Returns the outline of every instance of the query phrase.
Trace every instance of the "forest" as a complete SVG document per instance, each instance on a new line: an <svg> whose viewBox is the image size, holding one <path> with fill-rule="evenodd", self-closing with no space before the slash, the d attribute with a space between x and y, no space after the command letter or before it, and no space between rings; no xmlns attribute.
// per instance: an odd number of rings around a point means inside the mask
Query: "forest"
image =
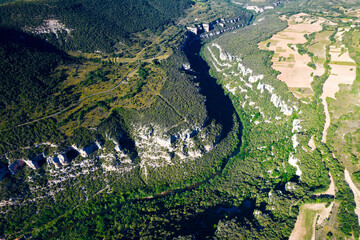
<svg viewBox="0 0 360 240"><path fill-rule="evenodd" d="M30 32L43 24L45 20L53 19L58 20L68 28L70 32L63 30L57 35L52 32L40 34L41 37L50 43L64 50L81 50L87 52L93 52L98 50L110 53L115 50L114 46L119 43L124 44L131 45L130 34L147 29L154 31L163 30L166 25L172 23L183 14L184 10L192 5L192 1L188 0L168 0L164 2L159 0L127 0L119 1L115 0L103 2L92 0L76 0L76 1L64 0L60 1L49 1L45 3L36 1L27 2L29 1L3 4L0 7L0 26L9 28L24 29Z"/></svg>
<svg viewBox="0 0 360 240"><path fill-rule="evenodd" d="M1 58L0 69L1 76L0 81L0 105L2 109L17 104L22 101L31 104L34 102L38 102L43 98L52 93L57 84L65 79L51 76L55 68L61 64L70 64L73 60L71 57L44 41L26 33L12 29L0 28L0 51L1 55L6 57Z"/></svg>
<svg viewBox="0 0 360 240"><path fill-rule="evenodd" d="M354 180L360 183L360 172L357 165L359 131L345 134L344 143L335 139L346 130L343 119L355 121L358 111L353 105L355 114L343 113L335 100L328 100L331 113L338 116L329 128L328 143L321 142L325 119L324 104L320 98L330 70L330 46L326 50L323 75L314 77L312 84L314 95L297 99L285 83L276 79L280 73L272 68L274 52L260 49L258 45L289 26L279 15L290 16L315 2L304 0L305 7L298 6L301 0L286 2L277 8L260 14L243 9L238 1L222 0L193 1L187 0L133 0L100 2L95 0L23 1L6 1L0 2L0 36L1 69L0 104L0 175L0 212L0 238L69 239L288 239L304 205L318 203L328 206L334 202L333 228L325 233L329 239L359 237L358 217L354 212L356 205L352 191L344 178L344 166L340 153L343 149ZM205 39L188 33L185 26L221 21L221 16L227 19L238 18L241 28ZM346 46L358 55L358 36L354 30L345 34ZM313 55L309 48L316 36L307 34L305 43L296 45L297 51L303 55ZM346 102L348 98L357 99L359 78L352 88L340 87L345 96L338 101ZM322 195L334 181L337 195ZM24 162L13 175L8 170L9 164ZM46 31L50 19L59 30ZM35 168L31 165L39 155L43 156ZM336 44L335 33L330 36L330 44ZM311 61L307 66L314 69L316 65ZM318 227L325 231L328 225Z"/></svg>

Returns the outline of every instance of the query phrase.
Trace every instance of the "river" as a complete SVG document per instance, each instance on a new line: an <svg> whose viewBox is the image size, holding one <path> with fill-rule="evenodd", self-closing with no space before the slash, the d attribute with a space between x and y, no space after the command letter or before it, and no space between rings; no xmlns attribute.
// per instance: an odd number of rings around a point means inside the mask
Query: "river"
<svg viewBox="0 0 360 240"><path fill-rule="evenodd" d="M200 85L200 91L206 98L206 108L208 113L209 119L214 119L223 126L221 137L226 137L233 127L233 116L236 112L229 97L224 94L224 90L216 83L216 79L209 75L209 68L206 62L200 57L200 52L203 45L200 39L193 36L187 43L184 48L184 51L190 63L192 71L197 76L197 80ZM132 203L142 201L147 201L167 196L174 193L180 193L186 191L192 190L206 183L210 180L221 174L227 164L229 159L239 153L241 146L242 125L238 117L236 118L239 123L239 136L238 134L239 142L237 148L224 161L220 170L216 172L206 179L185 187L176 189L172 189L146 197L126 201L98 213L92 214L85 217L65 226L56 232L47 237L49 238L53 238L57 236L62 232L70 230L76 223L82 222L97 216L105 214L111 211L111 209L116 208L128 203Z"/></svg>

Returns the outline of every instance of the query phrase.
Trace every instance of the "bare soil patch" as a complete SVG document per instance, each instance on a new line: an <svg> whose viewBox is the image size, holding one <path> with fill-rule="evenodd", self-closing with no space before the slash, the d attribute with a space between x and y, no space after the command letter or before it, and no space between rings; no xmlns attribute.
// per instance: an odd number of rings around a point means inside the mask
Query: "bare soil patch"
<svg viewBox="0 0 360 240"><path fill-rule="evenodd" d="M354 61L350 56L348 51L342 43L341 45L343 34L347 29L342 29L334 36L337 40L337 44L330 46L330 50L329 53L331 57L331 61L329 65L331 69L331 73L329 77L326 81L323 86L323 93L321 97L324 105L324 109L326 118L323 133L322 142L326 143L327 130L330 125L330 121L331 121L326 100L327 96L335 99L335 95L339 90L339 84L353 84L356 77L356 65Z"/></svg>
<svg viewBox="0 0 360 240"><path fill-rule="evenodd" d="M321 97L324 107L325 118L325 122L323 131L322 136L322 142L325 143L326 143L327 135L327 129L329 128L331 120L328 108L328 105L326 101L326 96L325 98Z"/></svg>
<svg viewBox="0 0 360 240"><path fill-rule="evenodd" d="M322 18L316 18L304 13L294 15L288 19L283 16L281 19L288 21L289 27L275 35L270 39L259 44L259 49L264 49L271 50L275 52L274 56L272 60L274 69L279 71L282 73L278 77L278 79L286 83L288 87L301 88L311 88L311 83L313 80L313 75L322 75L325 70L320 64L314 69L306 65L313 60L306 54L300 55L297 50L296 44L303 44L307 42L307 39L303 36L306 34L310 34L314 32L318 32L322 30L321 24L325 22L326 20Z"/></svg>
<svg viewBox="0 0 360 240"><path fill-rule="evenodd" d="M313 135L310 140L309 139L308 146L313 150L317 149L316 148L314 140L314 136L316 135Z"/></svg>

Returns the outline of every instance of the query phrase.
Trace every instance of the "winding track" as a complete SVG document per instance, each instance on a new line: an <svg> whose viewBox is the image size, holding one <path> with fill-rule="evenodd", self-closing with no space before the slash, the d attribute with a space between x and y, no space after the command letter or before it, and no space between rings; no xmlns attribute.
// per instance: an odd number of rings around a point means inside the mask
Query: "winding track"
<svg viewBox="0 0 360 240"><path fill-rule="evenodd" d="M138 63L136 67L134 68L129 72L127 74L117 85L110 89L101 92L95 93L92 94L79 99L78 101L72 104L66 108L59 111L50 115L34 120L20 124L14 126L6 129L0 130L0 132L6 131L14 128L31 124L48 118L54 117L63 113L78 105L83 101L91 97L98 95L105 94L111 92L119 87L128 77L131 74L139 67L142 59L140 59L136 61L138 62ZM163 46L166 42L166 41L162 43L161 43L159 47L160 47L160 52L157 53L155 57L159 57L164 51ZM142 51L137 54L143 53L144 49Z"/></svg>
<svg viewBox="0 0 360 240"><path fill-rule="evenodd" d="M94 93L92 94L79 99L78 101L72 104L66 108L59 111L50 115L31 121L13 126L13 127L1 130L0 131L1 132L9 130L13 128L14 128L31 124L48 118L54 117L62 113L67 111L72 108L78 105L85 100L94 96L108 93L113 91L119 87L128 77L128 76L136 70L140 66L141 60L142 59L136 61L138 62L138 63L136 67L134 68L129 72L127 74L118 84L110 89L100 92Z"/></svg>

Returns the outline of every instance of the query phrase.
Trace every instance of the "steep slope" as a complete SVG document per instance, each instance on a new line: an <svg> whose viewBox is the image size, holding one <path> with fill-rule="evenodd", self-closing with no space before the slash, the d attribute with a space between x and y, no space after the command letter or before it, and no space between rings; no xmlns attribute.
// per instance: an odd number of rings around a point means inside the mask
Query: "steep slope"
<svg viewBox="0 0 360 240"><path fill-rule="evenodd" d="M3 108L13 104L17 104L22 101L31 103L34 101L38 102L47 95L51 94L58 83L62 81L61 77L51 76L58 65L67 63L71 63L71 57L44 41L23 32L11 29L6 29L0 28L0 52L2 56L0 66L0 104Z"/></svg>
<svg viewBox="0 0 360 240"><path fill-rule="evenodd" d="M257 202L254 213L244 218L247 220L231 220L219 222L217 230L219 238L247 237L260 238L273 238L277 239L290 236L290 231L280 230L294 225L297 212L294 208L294 202L299 201L305 196L310 196L316 191L327 188L329 182L326 168L319 151L311 151L307 145L313 133L322 127L315 124L314 117L315 107L296 100L288 91L287 87L276 78L277 73L271 67L272 52L258 50L257 43L268 38L273 34L285 28L286 24L272 14L263 14L253 25L233 34L226 35L207 44L203 54L211 66L211 72L219 81L230 97L245 126L244 136L246 140L243 154L238 156L234 163L229 166L227 179L222 181L222 191L230 192L236 196L236 188L242 188L242 194ZM245 188L250 182L253 188ZM234 186L235 178L237 182Z"/></svg>
<svg viewBox="0 0 360 240"><path fill-rule="evenodd" d="M278 72L271 67L274 52L259 49L258 44L286 28L286 22L281 20L278 13L271 10L254 19L248 11L237 9L230 19L200 18L218 25L214 34L204 37L185 31L186 26L164 25L176 20L190 3L186 1L158 1L152 0L95 2L97 1L54 1L48 6L41 6L36 2L3 5L4 9L29 7L38 18L37 22L11 16L9 23L42 37L62 49L88 51L93 53L71 52L77 64L54 64L66 74L66 80L49 82L60 90L53 95L75 95L68 107L37 118L28 117L31 121L10 125L0 132L1 149L0 182L0 235L11 235L17 237L28 235L41 239L114 238L137 239L146 238L169 239L197 238L204 239L284 239L289 237L299 213L318 208L301 209L318 200L322 209L335 198L339 201L327 208L320 222L327 223L328 213L333 206L341 218L339 236L358 236L351 193L344 181L339 181L342 175L342 168L325 144L320 143L324 120L321 99L295 98L284 82L278 80ZM217 1L206 1L194 4L197 13L219 5ZM329 171L334 178L336 195L326 196L321 195L330 185ZM123 44L134 48L124 57L123 53L105 54L119 48ZM224 12L239 5L230 1L220 1L229 7ZM130 41L135 39L151 39L153 43ZM192 23L199 29L206 31L203 23ZM155 51L150 57L146 54Z"/></svg>
<svg viewBox="0 0 360 240"><path fill-rule="evenodd" d="M161 61L145 60L141 63L124 65L129 68L122 69L123 64L117 64L111 61L98 63L96 59L79 63L79 69L86 64L99 67L86 75L86 79L64 92L76 90L79 85L86 89L92 86L91 81L107 84L112 73L119 69L127 72L122 79L112 80L119 87L130 85L127 93L115 87L110 91L103 94L106 98L102 101L96 98L83 101L87 107L76 109L82 104L81 99L73 106L49 117L4 129L0 134L2 155L1 160L1 204L1 233L6 234L20 231L24 233L40 230L39 236L49 236L47 231L42 232L42 227L52 219L60 219L68 214L71 209L79 207L88 202L96 202L97 197L114 191L114 197L124 196L128 199L150 197L172 188L184 188L189 185L198 183L220 170L238 143L239 122L230 103L225 107L231 111L218 110L222 114L214 114L217 110L212 106L212 114L209 118L205 97L200 93L207 94L201 89L202 83L215 84L208 81L207 76L193 69L182 51L178 50L183 43L178 40L173 48L171 57ZM134 108L120 106L121 101L138 100L137 96L150 90L152 81L160 81L160 90L149 99L141 100L150 102L144 107ZM99 112L103 117L95 124L83 126L83 118L96 118ZM70 123L75 126L69 135L66 128ZM186 35L181 32L182 39L186 42ZM121 96L109 97L113 92ZM199 78L204 78L200 84Z"/></svg>
<svg viewBox="0 0 360 240"><path fill-rule="evenodd" d="M143 0L139 1L133 0L120 1L116 0L102 2L91 0L80 0L74 1L62 0L60 1L45 1L17 2L4 4L0 6L0 26L20 28L29 32L36 33L51 43L63 49L70 50L80 50L91 52L98 50L109 52L114 51L114 45L120 43L130 44L129 34L147 29L151 29L154 31L173 21L182 15L184 10L192 5L190 0L173 1Z"/></svg>

